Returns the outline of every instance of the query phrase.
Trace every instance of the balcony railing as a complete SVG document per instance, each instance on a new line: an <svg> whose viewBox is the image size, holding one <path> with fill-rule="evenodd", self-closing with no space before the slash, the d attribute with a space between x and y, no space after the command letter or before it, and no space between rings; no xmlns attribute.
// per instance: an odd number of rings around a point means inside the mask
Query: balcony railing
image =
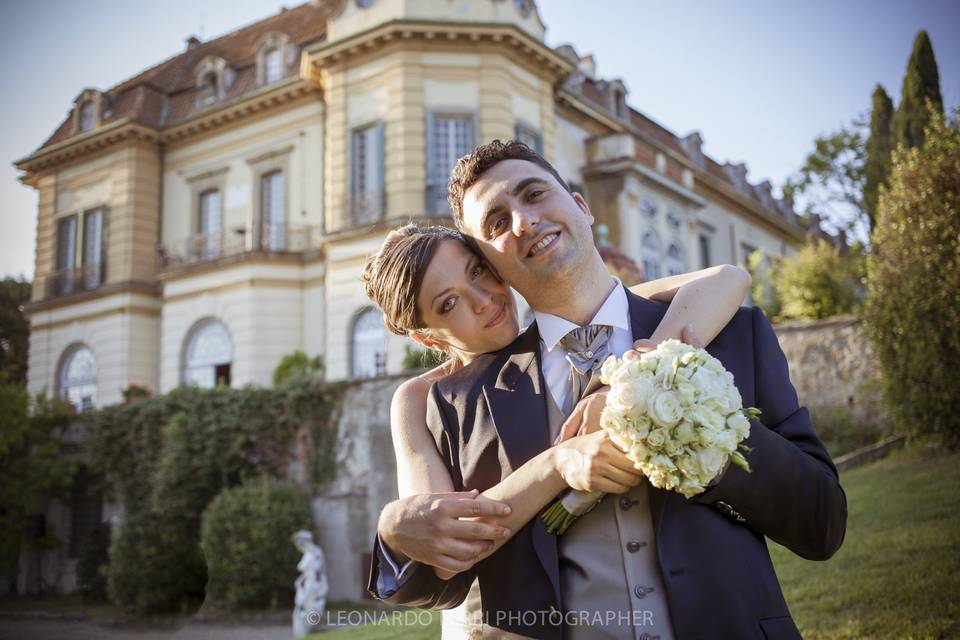
<svg viewBox="0 0 960 640"><path fill-rule="evenodd" d="M160 270L169 270L241 255L249 253L272 252L300 253L319 248L322 229L318 226L283 224L285 225L261 225L251 237L251 229L244 227L237 228L227 231L222 235L196 234L176 243L161 246L158 250Z"/></svg>
<svg viewBox="0 0 960 640"><path fill-rule="evenodd" d="M46 277L46 297L53 297L67 295L78 292L96 289L104 283L106 275L106 263L92 263L83 266L55 271Z"/></svg>

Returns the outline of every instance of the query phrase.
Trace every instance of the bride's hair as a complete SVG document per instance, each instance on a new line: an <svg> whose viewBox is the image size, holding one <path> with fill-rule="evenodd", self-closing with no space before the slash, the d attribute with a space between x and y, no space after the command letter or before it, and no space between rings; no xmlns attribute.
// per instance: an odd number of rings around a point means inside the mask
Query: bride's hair
<svg viewBox="0 0 960 640"><path fill-rule="evenodd" d="M384 323L390 331L397 335L406 336L423 327L422 318L417 307L417 300L426 270L441 242L448 239L463 242L463 236L455 230L441 226L420 226L414 223L410 223L388 233L380 249L368 258L364 266L361 277L366 295L383 313Z"/></svg>

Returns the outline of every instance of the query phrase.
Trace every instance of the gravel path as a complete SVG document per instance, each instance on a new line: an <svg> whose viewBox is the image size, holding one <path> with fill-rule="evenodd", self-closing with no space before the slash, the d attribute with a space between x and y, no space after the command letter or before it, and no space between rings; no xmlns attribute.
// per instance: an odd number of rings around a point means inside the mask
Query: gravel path
<svg viewBox="0 0 960 640"><path fill-rule="evenodd" d="M161 629L142 629L119 627L103 627L89 620L9 618L0 618L0 640L292 640L291 626L268 625L260 626L228 626L209 624L188 624L179 628Z"/></svg>

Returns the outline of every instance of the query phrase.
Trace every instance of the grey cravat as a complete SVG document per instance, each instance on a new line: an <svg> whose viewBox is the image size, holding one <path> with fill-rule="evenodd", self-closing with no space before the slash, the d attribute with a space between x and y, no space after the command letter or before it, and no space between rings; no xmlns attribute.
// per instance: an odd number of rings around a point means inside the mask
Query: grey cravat
<svg viewBox="0 0 960 640"><path fill-rule="evenodd" d="M572 330L561 339L560 343L567 351L566 359L570 365L570 370L568 376L568 384L569 392L562 408L564 415L569 416L573 409L581 398L593 374L599 372L600 367L609 354L609 340L612 334L612 327L608 325L590 325Z"/></svg>

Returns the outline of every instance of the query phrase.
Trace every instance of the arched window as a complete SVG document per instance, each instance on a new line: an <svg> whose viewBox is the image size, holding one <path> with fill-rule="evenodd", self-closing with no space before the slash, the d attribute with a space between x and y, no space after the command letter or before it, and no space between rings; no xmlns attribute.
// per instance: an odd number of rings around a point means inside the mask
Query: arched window
<svg viewBox="0 0 960 640"><path fill-rule="evenodd" d="M386 329L383 323L381 311L369 307L358 314L353 324L351 334L351 347L352 351L351 366L351 377L356 378L369 378L384 375L386 367Z"/></svg>
<svg viewBox="0 0 960 640"><path fill-rule="evenodd" d="M650 281L661 277L661 244L658 235L654 230L650 229L645 232L642 238L641 247L643 269L646 280Z"/></svg>
<svg viewBox="0 0 960 640"><path fill-rule="evenodd" d="M225 325L217 320L209 320L199 324L188 334L184 349L182 382L187 385L194 385L204 388L212 388L219 384L230 385L233 354L232 339Z"/></svg>
<svg viewBox="0 0 960 640"><path fill-rule="evenodd" d="M88 100L81 105L79 115L78 125L81 132L89 131L93 129L96 123L96 105L92 100Z"/></svg>
<svg viewBox="0 0 960 640"><path fill-rule="evenodd" d="M217 101L219 91L217 74L212 71L207 73L202 77L199 90L198 102L202 105L210 104Z"/></svg>
<svg viewBox="0 0 960 640"><path fill-rule="evenodd" d="M59 395L70 402L78 412L83 412L95 406L97 391L97 375L96 360L91 349L83 345L77 345L68 351L62 362L59 377Z"/></svg>
<svg viewBox="0 0 960 640"><path fill-rule="evenodd" d="M274 46L266 50L264 54L264 83L271 83L281 79L283 75L284 68L282 50L278 47Z"/></svg>
<svg viewBox="0 0 960 640"><path fill-rule="evenodd" d="M669 246L667 250L666 263L667 275L678 275L686 272L687 268L683 249L678 242L674 241Z"/></svg>

